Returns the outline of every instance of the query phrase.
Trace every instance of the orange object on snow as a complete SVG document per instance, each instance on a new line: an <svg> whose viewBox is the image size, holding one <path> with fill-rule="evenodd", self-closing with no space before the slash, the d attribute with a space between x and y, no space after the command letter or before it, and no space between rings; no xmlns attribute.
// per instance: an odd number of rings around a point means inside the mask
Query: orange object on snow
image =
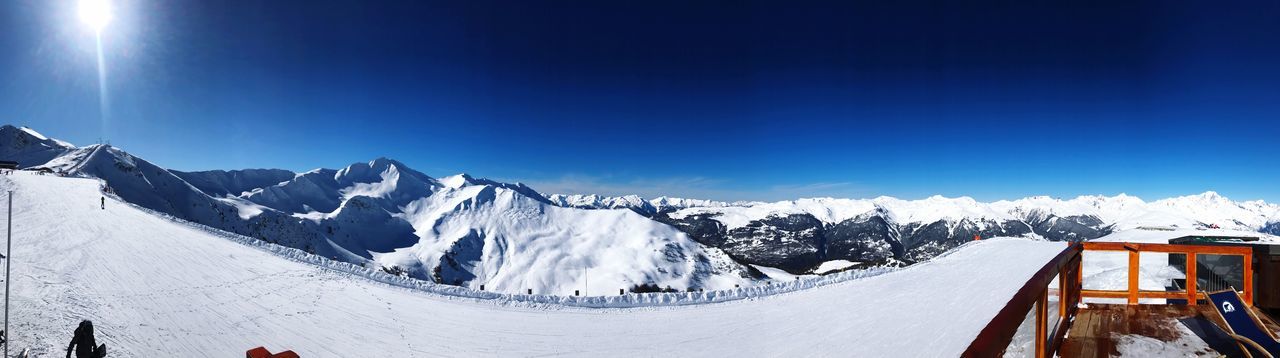
<svg viewBox="0 0 1280 358"><path fill-rule="evenodd" d="M299 355L290 350L287 350L279 353L273 354L264 347L257 347L246 351L246 358L300 358Z"/></svg>
<svg viewBox="0 0 1280 358"><path fill-rule="evenodd" d="M974 237L974 241L978 241L982 239L981 238L980 235L975 235Z"/></svg>

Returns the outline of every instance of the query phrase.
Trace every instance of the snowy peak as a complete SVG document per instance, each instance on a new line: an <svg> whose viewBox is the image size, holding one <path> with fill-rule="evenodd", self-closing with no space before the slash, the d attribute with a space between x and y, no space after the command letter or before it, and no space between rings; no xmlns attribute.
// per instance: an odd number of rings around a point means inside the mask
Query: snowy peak
<svg viewBox="0 0 1280 358"><path fill-rule="evenodd" d="M431 177L411 169L402 163L385 157L381 157L368 162L355 163L337 171L334 175L335 180L342 183L366 183L383 181L389 176L403 174L407 178L426 183L435 181Z"/></svg>
<svg viewBox="0 0 1280 358"><path fill-rule="evenodd" d="M1207 191L1205 192L1194 196L1206 201L1226 201L1226 198L1225 198L1215 191Z"/></svg>
<svg viewBox="0 0 1280 358"><path fill-rule="evenodd" d="M583 287L582 270L590 269L591 281L643 282L679 288L725 287L752 282L747 270L717 250L704 248L676 229L629 211L584 210L557 206L519 192L516 185L501 186L481 179L414 202L405 208L404 215L413 225L421 240L417 245L391 253L376 255L375 261L385 267L427 277L436 282L475 287L484 283L488 289L509 292L532 289L536 292L568 292ZM441 179L447 186L463 181L463 175Z"/></svg>
<svg viewBox="0 0 1280 358"><path fill-rule="evenodd" d="M9 137L20 132L32 138L37 142L46 143L54 147L59 147L68 149L75 148L73 144L60 140L48 137L28 127L15 127L7 124L0 127L0 136Z"/></svg>
<svg viewBox="0 0 1280 358"><path fill-rule="evenodd" d="M0 160L17 161L20 168L28 168L42 165L53 159L76 148L69 143L47 137L29 128L4 125L0 128Z"/></svg>
<svg viewBox="0 0 1280 358"><path fill-rule="evenodd" d="M37 168L44 168L67 175L84 176L92 176L96 177L100 170L104 170L114 167L116 171L131 172L137 171L138 163L132 155L124 151L109 145L94 144L71 150L62 155L50 160Z"/></svg>
<svg viewBox="0 0 1280 358"><path fill-rule="evenodd" d="M240 197L254 203L285 212L298 213L309 213L313 212L328 213L337 209L343 201L339 193L342 188L335 179L336 170L330 169L317 169L300 174L289 180L270 186L257 189L244 193Z"/></svg>
<svg viewBox="0 0 1280 358"><path fill-rule="evenodd" d="M1214 191L1209 191L1195 195L1190 195L1171 198L1156 201L1155 203L1159 203L1172 206L1191 206L1196 205L1205 206L1228 207L1238 206L1240 205L1221 195Z"/></svg>
<svg viewBox="0 0 1280 358"><path fill-rule="evenodd" d="M457 188L459 187L471 185L488 186L510 190L520 194L528 198L542 203L551 204L543 195L532 188L520 182L512 183L501 182L484 178L476 178L464 173L451 177L454 185L445 184L448 186Z"/></svg>
<svg viewBox="0 0 1280 358"><path fill-rule="evenodd" d="M386 158L380 158L367 163L356 163L336 172L334 178L340 187L344 187L338 191L343 199L349 199L358 196L387 199L392 206L402 206L419 198L431 195L439 184L432 178L419 172L415 171L400 163Z"/></svg>
<svg viewBox="0 0 1280 358"><path fill-rule="evenodd" d="M1024 221L1032 223L1052 217L1090 217L1119 229L1149 226L1162 226L1192 228L1215 225L1225 228L1256 231L1271 223L1280 222L1280 206L1259 201L1235 202L1215 192L1210 192L1149 202L1124 194L1113 196L1082 196L1066 200L1042 196L1029 197L1012 201L980 202L968 197L952 198L934 196L919 200L903 200L884 196L873 199L843 199L821 198L717 207L695 207L673 212L672 217L681 218L693 215L712 215L731 228L744 226L752 221L774 216L797 214L807 214L829 224L837 223L878 209L886 218L899 223L929 223L941 221L957 222L966 219L973 221Z"/></svg>
<svg viewBox="0 0 1280 358"><path fill-rule="evenodd" d="M473 184L473 178L466 174L458 174L454 175L445 177L439 179L439 182L447 188L456 189L462 188L462 187Z"/></svg>
<svg viewBox="0 0 1280 358"><path fill-rule="evenodd" d="M379 158L368 162L354 163L338 170L321 168L301 173L273 185L257 188L239 195L243 199L284 212L302 214L334 212L346 201L356 197L367 197L381 200L381 207L390 210L403 206L419 198L432 195L441 185L436 180L397 161L385 158Z"/></svg>
<svg viewBox="0 0 1280 358"><path fill-rule="evenodd" d="M646 199L637 195L629 195L612 197L592 194L587 195L577 194L568 195L560 194L551 194L545 196L548 202L558 206L587 209L628 209L644 215L649 215L681 209L695 207L713 207L728 206L728 203L709 200L677 198L663 196L653 199Z"/></svg>
<svg viewBox="0 0 1280 358"><path fill-rule="evenodd" d="M977 220L1016 220L1015 216L1010 213L995 209L990 205L978 202L970 197L948 198L936 195L923 200L909 201L883 197L873 200L876 206L882 209L892 217L893 221L905 223L917 222L922 223L929 223L946 220L953 221L959 221L964 219Z"/></svg>

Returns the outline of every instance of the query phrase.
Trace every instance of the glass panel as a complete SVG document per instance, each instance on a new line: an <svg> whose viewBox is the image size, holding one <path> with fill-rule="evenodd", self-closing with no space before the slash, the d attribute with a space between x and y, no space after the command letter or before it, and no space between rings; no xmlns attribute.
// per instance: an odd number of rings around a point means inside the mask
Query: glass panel
<svg viewBox="0 0 1280 358"><path fill-rule="evenodd" d="M1140 256L1139 287L1141 291L1181 291L1184 286L1180 282L1185 280L1186 276L1184 268L1185 264L1185 254L1148 252L1142 252ZM1139 302L1145 304L1164 304L1168 303L1166 299L1151 299L1143 298Z"/></svg>
<svg viewBox="0 0 1280 358"><path fill-rule="evenodd" d="M1004 357L1032 357L1036 354L1034 345L1036 313L1035 306L1031 309L1023 320L1009 345L1005 350Z"/></svg>
<svg viewBox="0 0 1280 358"><path fill-rule="evenodd" d="M1047 332L1046 339L1047 337L1046 347L1050 346L1061 318L1060 313L1060 307L1062 298L1060 296L1060 283L1061 275L1057 275L1050 283L1047 292L1047 315L1045 332Z"/></svg>
<svg viewBox="0 0 1280 358"><path fill-rule="evenodd" d="M1167 291L1173 284L1175 279L1181 279L1185 278L1185 272L1170 264L1171 260L1171 256L1183 254L1175 254L1152 252L1142 252L1140 256L1139 289L1143 291Z"/></svg>
<svg viewBox="0 0 1280 358"><path fill-rule="evenodd" d="M1243 290L1243 257L1236 255L1197 254L1197 290L1201 292L1211 292L1223 290L1233 286L1236 290Z"/></svg>
<svg viewBox="0 0 1280 358"><path fill-rule="evenodd" d="M1170 253L1167 260L1170 272L1169 275L1169 281L1166 290L1180 292L1186 291L1187 287L1186 266L1186 254L1180 253ZM1178 304L1186 304L1186 299L1180 299L1176 300L1168 300L1167 303Z"/></svg>
<svg viewBox="0 0 1280 358"><path fill-rule="evenodd" d="M1123 291L1128 289L1128 253L1121 251L1084 251L1082 255L1082 266L1083 290L1106 290ZM1089 303L1126 303L1124 298L1084 298L1083 301Z"/></svg>

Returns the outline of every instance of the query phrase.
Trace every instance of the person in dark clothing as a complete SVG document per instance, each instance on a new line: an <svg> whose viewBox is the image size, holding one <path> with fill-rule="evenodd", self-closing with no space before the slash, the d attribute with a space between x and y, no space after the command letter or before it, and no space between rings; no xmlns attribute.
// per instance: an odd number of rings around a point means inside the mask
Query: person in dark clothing
<svg viewBox="0 0 1280 358"><path fill-rule="evenodd" d="M71 358L73 349L75 352L75 357L80 358L102 358L106 356L106 351L105 344L95 346L94 330L91 321L84 319L75 330L72 340L68 347L66 357Z"/></svg>
<svg viewBox="0 0 1280 358"><path fill-rule="evenodd" d="M101 200L101 209L104 210L105 210L105 196L102 196L100 200Z"/></svg>

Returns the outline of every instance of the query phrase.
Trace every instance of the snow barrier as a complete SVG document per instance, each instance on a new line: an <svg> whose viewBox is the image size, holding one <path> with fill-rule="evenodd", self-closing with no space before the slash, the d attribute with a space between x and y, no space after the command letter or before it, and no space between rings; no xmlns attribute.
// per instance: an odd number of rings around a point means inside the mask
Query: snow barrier
<svg viewBox="0 0 1280 358"><path fill-rule="evenodd" d="M635 308L698 305L760 298L830 285L879 275L905 269L882 267L846 271L822 276L801 278L796 280L775 282L756 286L714 291L662 293L631 293L613 296L565 296L530 294L509 294L474 290L469 288L435 283L386 273L380 270L311 254L299 249L283 246L253 238L216 229L122 201L131 207L175 223L241 244L259 249L289 260L359 277L397 287L441 296L446 298L472 301L506 306L535 307L558 306L588 308ZM934 258L943 257L981 241L966 243Z"/></svg>

